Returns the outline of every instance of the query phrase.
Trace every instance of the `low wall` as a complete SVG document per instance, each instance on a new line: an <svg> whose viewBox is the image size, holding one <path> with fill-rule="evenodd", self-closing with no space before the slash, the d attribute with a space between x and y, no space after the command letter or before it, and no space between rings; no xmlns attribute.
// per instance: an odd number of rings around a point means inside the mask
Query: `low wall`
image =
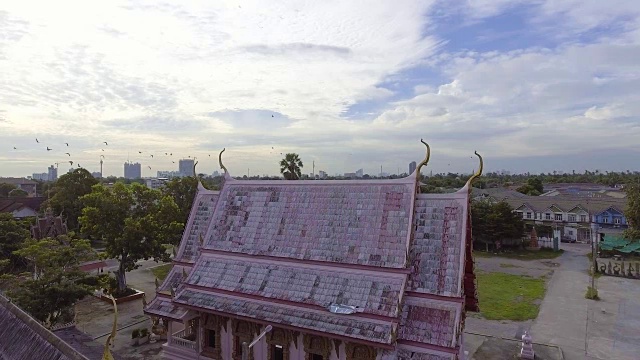
<svg viewBox="0 0 640 360"><path fill-rule="evenodd" d="M611 258L596 258L596 266L597 272L605 275L625 277L629 278L640 279L640 261L636 260L630 261L618 260Z"/></svg>

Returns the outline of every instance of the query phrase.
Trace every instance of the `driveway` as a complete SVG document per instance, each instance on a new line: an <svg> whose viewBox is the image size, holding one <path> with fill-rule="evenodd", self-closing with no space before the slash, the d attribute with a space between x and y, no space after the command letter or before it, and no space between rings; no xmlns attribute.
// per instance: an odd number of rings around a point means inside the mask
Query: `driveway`
<svg viewBox="0 0 640 360"><path fill-rule="evenodd" d="M549 283L546 296L541 306L539 314L531 328L531 333L535 342L547 343L560 346L567 360L602 359L637 360L640 349L637 332L640 327L640 281L603 276L596 281L601 301L585 300L584 295L590 282L588 273L589 261L585 255L590 251L590 244L561 244L565 252L558 260L560 264Z"/></svg>

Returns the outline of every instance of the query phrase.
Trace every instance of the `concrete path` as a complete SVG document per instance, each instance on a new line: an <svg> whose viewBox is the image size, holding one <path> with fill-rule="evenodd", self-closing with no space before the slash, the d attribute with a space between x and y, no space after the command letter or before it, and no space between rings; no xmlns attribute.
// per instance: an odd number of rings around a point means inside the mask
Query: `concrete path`
<svg viewBox="0 0 640 360"><path fill-rule="evenodd" d="M549 283L546 296L541 306L539 314L531 328L531 333L535 342L546 343L561 346L566 360L601 359L637 360L640 349L639 336L635 335L640 327L640 305L638 301L640 293L640 281L602 276L597 282L602 301L592 301L584 298L587 286L591 283L588 273L589 261L585 255L590 251L590 245L582 244L561 244L565 252L558 260L560 264Z"/></svg>

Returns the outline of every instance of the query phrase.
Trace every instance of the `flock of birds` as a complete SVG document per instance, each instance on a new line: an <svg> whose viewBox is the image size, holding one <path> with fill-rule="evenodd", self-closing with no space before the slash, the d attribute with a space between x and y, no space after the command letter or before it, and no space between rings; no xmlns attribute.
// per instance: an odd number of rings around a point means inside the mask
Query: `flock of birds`
<svg viewBox="0 0 640 360"><path fill-rule="evenodd" d="M81 164L72 160L72 154L68 151L64 152L68 159L67 161L72 168L75 162L77 168L82 168ZM104 141L100 144L104 144L104 148L100 148L101 152L105 152L105 148L109 146L109 143L106 141ZM173 157L173 152L164 152L164 156ZM46 149L47 153L55 150L47 145ZM65 145L64 149L67 150L70 146L68 142L62 143ZM105 155L101 153L100 158L101 162L105 159ZM151 159L155 159L155 154L148 154ZM38 138L35 138L35 142L38 144L42 144ZM145 154L145 152L139 149L138 154L141 155ZM196 157L189 156L190 155L186 157L190 159L193 158L195 161ZM18 150L18 146L13 146L13 150ZM146 166L151 170L152 170L152 166ZM174 164L177 162L173 159L172 162ZM211 158L211 153L207 155ZM59 163L57 162L54 164L59 165Z"/></svg>

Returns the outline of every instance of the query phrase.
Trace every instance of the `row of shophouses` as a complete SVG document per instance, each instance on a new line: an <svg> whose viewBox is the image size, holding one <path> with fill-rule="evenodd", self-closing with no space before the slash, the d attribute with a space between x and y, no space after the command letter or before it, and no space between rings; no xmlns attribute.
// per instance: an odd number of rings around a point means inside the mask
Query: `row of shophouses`
<svg viewBox="0 0 640 360"><path fill-rule="evenodd" d="M590 197L559 195L555 196L528 196L510 190L499 191L495 189L481 190L477 191L474 189L473 199L485 199L491 201L505 201L519 214L527 225L543 225L553 230L554 237L559 236L563 241L580 242L589 242L593 239L601 239L604 234L611 235L621 234L628 226L624 213L627 198L601 197L594 198Z"/></svg>

